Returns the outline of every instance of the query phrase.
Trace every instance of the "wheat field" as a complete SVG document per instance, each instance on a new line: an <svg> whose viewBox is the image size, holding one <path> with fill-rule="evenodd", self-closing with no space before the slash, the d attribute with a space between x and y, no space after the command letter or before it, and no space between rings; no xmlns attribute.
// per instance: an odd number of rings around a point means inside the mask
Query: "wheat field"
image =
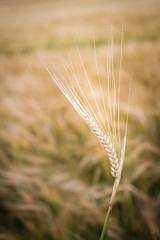
<svg viewBox="0 0 160 240"><path fill-rule="evenodd" d="M104 151L94 135L68 102L53 82L50 76L39 60L40 58L44 63L56 68L58 72L63 73L64 69L62 59L70 57L74 65L77 76L84 82L84 73L81 67L76 48L77 44L85 65L89 78L96 81L97 77L94 59L93 44L93 39L95 39L97 58L101 79L106 77L106 49L111 23L113 27L114 49L114 66L115 74L119 73L119 59L121 48L121 33L123 24L123 54L121 84L121 109L120 128L124 129L126 118L128 91L128 82L132 79L127 146L122 178L109 222L106 239L111 240L153 240L160 239L160 132L160 16L160 2L156 0L151 1L147 0L132 1L128 0L118 1L93 0L81 1L66 0L56 1L32 1L9 0L0 2L0 240L7 240L98 240L100 235L112 190L113 179L109 170L109 164Z"/></svg>

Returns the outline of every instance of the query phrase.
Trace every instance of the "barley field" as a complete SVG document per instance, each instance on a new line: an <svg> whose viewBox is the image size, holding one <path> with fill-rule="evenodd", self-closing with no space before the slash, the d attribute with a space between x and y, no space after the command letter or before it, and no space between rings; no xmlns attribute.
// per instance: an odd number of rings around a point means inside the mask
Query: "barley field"
<svg viewBox="0 0 160 240"><path fill-rule="evenodd" d="M77 52L76 45L78 45L89 78L93 81L97 81L97 74L94 60L93 39L95 39L97 58L101 78L106 78L106 48L111 24L113 28L114 48L114 72L118 75L120 62L122 24L123 26L123 55L121 79L121 111L120 126L122 130L125 125L129 82L132 77L127 145L123 172L121 181L109 222L106 239L111 240L160 240L160 74L160 0L139 0L135 1L127 0L92 0L81 1L65 0L30 1L21 0L0 0L0 7L0 240L99 240L110 197L112 191L113 179L109 170L109 165L106 154L94 135L82 120L54 83L42 63L56 68L58 72L64 73L63 59L71 58L78 76L82 82L85 78Z"/></svg>

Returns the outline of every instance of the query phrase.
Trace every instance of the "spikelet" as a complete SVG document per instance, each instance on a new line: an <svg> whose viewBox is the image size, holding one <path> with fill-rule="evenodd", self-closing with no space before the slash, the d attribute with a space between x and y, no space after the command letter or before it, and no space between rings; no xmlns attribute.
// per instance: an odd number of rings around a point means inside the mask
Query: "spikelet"
<svg viewBox="0 0 160 240"><path fill-rule="evenodd" d="M104 148L106 152L110 162L110 170L113 177L115 177L119 166L119 161L117 155L117 154L114 147L113 146L109 136L106 135L95 122L94 120L90 118L83 112L81 115L81 116L85 121L97 137L100 142Z"/></svg>

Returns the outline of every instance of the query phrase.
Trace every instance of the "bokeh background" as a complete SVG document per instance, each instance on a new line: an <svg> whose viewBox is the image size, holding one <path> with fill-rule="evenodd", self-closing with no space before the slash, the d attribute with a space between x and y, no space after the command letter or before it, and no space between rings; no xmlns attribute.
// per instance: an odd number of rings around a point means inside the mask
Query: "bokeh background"
<svg viewBox="0 0 160 240"><path fill-rule="evenodd" d="M0 6L0 240L87 240L95 240L99 239L109 200L112 189L113 180L109 171L109 165L105 154L98 141L65 98L53 83L50 76L40 62L39 57L45 64L56 64L61 68L60 54L71 55L73 63L77 63L77 73L84 78L84 74L79 66L75 41L77 42L87 70L93 80L97 79L95 67L93 63L93 37L95 37L97 53L99 64L102 68L102 77L105 77L103 70L105 69L105 51L109 29L112 23L114 36L114 51L115 69L118 69L121 41L122 23L124 28L122 76L122 82L126 83L133 76L130 107L128 136L125 163L121 182L108 227L107 240L143 240L160 240L160 150L159 146L160 138L160 0L140 0L135 1L127 0L119 1L89 0L75 1L71 0L49 1L0 0ZM125 83L122 90L125 97L129 93ZM120 126L124 127L124 119L122 115ZM125 113L125 101L121 108Z"/></svg>

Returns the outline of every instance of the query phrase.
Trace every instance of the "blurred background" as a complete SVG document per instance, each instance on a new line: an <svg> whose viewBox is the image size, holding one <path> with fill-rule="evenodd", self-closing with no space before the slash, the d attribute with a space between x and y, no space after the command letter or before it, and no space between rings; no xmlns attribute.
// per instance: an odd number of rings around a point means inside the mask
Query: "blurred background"
<svg viewBox="0 0 160 240"><path fill-rule="evenodd" d="M104 151L95 137L88 128L52 81L51 77L41 64L39 58L46 64L58 65L62 69L60 54L72 56L72 61L77 64L77 74L83 78L84 74L79 67L75 39L79 48L85 64L86 69L92 79L97 78L95 65L93 63L93 36L95 38L98 62L101 70L101 76L105 77L104 73L106 66L105 51L109 29L112 23L114 40L114 56L115 72L119 67L119 61L121 41L122 23L124 28L122 75L122 96L128 96L128 89L125 84L133 76L130 107L128 137L125 162L120 186L110 219L107 234L107 240L143 240L160 240L160 150L159 146L160 138L160 0L140 0L135 1L127 0L120 1L88 0L77 1L69 0L51 1L0 0L0 7L0 240L85 240L83 239L98 240L101 232L112 189L113 179L110 174L108 162ZM124 127L125 121L123 114L126 108L125 101L122 110L121 126Z"/></svg>

